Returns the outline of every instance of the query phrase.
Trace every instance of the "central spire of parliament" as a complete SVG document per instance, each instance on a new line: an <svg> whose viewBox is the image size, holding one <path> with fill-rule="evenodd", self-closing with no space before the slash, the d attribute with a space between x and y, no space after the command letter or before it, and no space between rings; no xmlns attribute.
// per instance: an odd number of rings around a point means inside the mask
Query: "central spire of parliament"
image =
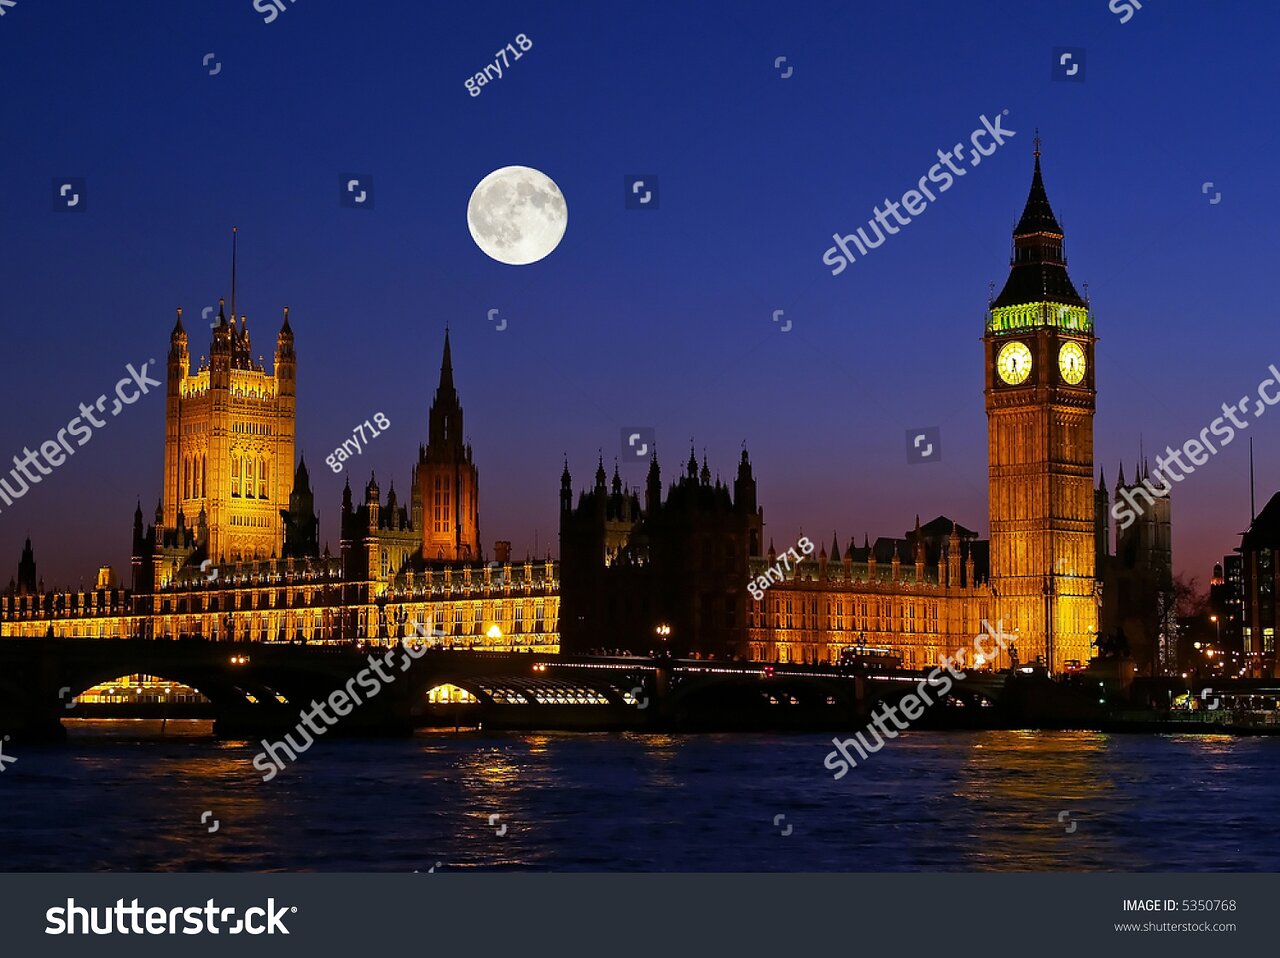
<svg viewBox="0 0 1280 958"><path fill-rule="evenodd" d="M446 327L439 383L429 413L428 443L420 452L416 479L425 514L422 525L423 546L422 555L425 562L479 559L478 498L478 472L473 463L471 446L464 439L462 406L454 383L449 333Z"/></svg>
<svg viewBox="0 0 1280 958"><path fill-rule="evenodd" d="M427 461L445 461L465 455L466 459L470 459L470 450L463 450L463 413L459 397L454 384L449 332L446 328L439 383L429 413L429 430L426 451Z"/></svg>

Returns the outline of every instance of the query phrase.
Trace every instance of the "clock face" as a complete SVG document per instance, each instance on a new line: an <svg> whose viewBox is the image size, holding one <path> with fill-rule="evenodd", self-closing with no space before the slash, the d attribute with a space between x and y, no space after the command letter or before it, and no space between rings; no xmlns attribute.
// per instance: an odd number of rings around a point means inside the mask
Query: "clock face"
<svg viewBox="0 0 1280 958"><path fill-rule="evenodd" d="M1086 358L1084 350L1079 343L1072 341L1062 344L1059 355L1059 366L1062 377L1068 384L1077 385L1083 380L1086 372Z"/></svg>
<svg viewBox="0 0 1280 958"><path fill-rule="evenodd" d="M1000 349L997 359L997 370L1002 380L1009 385L1016 385L1025 381L1030 374L1032 365L1032 353L1025 343L1015 341L1006 344Z"/></svg>

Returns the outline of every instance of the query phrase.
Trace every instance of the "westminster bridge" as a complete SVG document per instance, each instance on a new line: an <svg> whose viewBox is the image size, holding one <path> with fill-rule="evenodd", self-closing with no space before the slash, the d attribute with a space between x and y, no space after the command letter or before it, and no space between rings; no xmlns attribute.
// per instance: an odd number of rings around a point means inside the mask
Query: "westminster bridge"
<svg viewBox="0 0 1280 958"><path fill-rule="evenodd" d="M892 705L915 692L933 705L911 724L918 728L1066 727L1165 730L1152 724L1191 718L1221 725L1239 711L1252 709L1280 727L1280 681L1138 679L1123 689L1082 676L1057 681L1025 668L1022 673L969 671L964 678L929 686L923 672L871 665L835 666L620 656L578 656L463 650L375 643L336 645L181 640L0 638L0 733L21 738L55 739L65 734L62 719L77 717L77 696L98 685L139 673L191 687L208 700L219 736L238 737L293 729L303 713L345 691L355 702L332 727L337 734L407 734L422 725L458 724L493 729L707 731L768 730L850 731L866 724L882 702ZM465 693L466 703L433 704L431 693L447 686ZM1179 699L1196 711L1164 710Z"/></svg>
<svg viewBox="0 0 1280 958"><path fill-rule="evenodd" d="M196 639L166 641L139 639L28 639L0 638L0 732L22 737L55 738L63 734L62 719L76 716L76 697L90 688L128 675L143 674L192 687L209 700L219 735L231 736L293 728L300 712L346 688L360 703L334 726L340 734L407 733L417 726L454 721L488 728L709 730L817 728L839 730L865 721L879 702L896 700L922 686L923 673L893 669L611 656L590 657L409 647L218 642ZM1006 674L972 673L952 687L940 712L992 716L1006 698ZM466 692L467 705L431 705L429 692L447 685ZM376 659L387 663L379 674L370 667Z"/></svg>

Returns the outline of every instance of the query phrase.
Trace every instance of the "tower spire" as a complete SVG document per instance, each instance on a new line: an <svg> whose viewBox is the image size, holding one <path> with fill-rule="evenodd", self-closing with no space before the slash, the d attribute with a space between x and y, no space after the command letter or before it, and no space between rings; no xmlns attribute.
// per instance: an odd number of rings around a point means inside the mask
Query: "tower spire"
<svg viewBox="0 0 1280 958"><path fill-rule="evenodd" d="M233 244L232 255L231 286L231 320L234 325L236 319L236 276L237 244L238 227L233 226L232 233Z"/></svg>
<svg viewBox="0 0 1280 958"><path fill-rule="evenodd" d="M448 325L446 325L440 380L440 390L453 389L453 372L452 367L450 338Z"/></svg>
<svg viewBox="0 0 1280 958"><path fill-rule="evenodd" d="M993 309L1009 306L1051 303L1061 306L1086 307L1087 303L1078 293L1068 274L1064 246L1064 235L1047 197L1041 169L1040 141L1037 134L1034 156L1033 178L1023 211L1013 231L1013 254L1009 275L1000 293L991 304Z"/></svg>

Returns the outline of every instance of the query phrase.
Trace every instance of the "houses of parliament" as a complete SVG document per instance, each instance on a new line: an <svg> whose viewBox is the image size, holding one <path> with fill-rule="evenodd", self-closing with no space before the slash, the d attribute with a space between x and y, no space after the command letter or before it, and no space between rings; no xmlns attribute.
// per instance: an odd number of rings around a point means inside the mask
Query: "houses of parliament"
<svg viewBox="0 0 1280 958"><path fill-rule="evenodd" d="M886 650L909 667L927 667L971 644L987 619L1015 636L1014 650L992 668L1040 661L1056 671L1092 659L1098 636L1121 632L1139 669L1151 669L1165 640L1157 610L1172 591L1169 499L1164 497L1112 541L1111 499L1105 479L1095 476L1093 425L1096 398L1094 313L1068 276L1063 234L1046 195L1037 145L1030 193L1013 235L1009 277L986 311L982 348L988 428L989 540L945 515L860 545L834 535L755 599L748 589L780 555L766 529L749 452L743 448L731 485L692 454L665 489L655 450L643 490L627 488L599 462L592 487L576 493L567 461L560 480L560 557L513 559L508 540L485 550L480 540L480 478L465 432L447 330L439 379L427 416L427 437L411 467L407 503L372 477L360 490L343 489L339 554L323 551L306 462L295 460L297 356L287 308L281 322L271 371L252 359L247 318L220 304L208 357L193 371L180 309L168 351L163 489L150 524L136 507L129 587L103 567L93 590L45 591L28 540L15 577L0 598L0 633L6 636L182 639L267 642L391 642L413 634L415 622L434 628L439 641L454 647L547 653L610 650L786 662L835 663L848 648Z"/></svg>

